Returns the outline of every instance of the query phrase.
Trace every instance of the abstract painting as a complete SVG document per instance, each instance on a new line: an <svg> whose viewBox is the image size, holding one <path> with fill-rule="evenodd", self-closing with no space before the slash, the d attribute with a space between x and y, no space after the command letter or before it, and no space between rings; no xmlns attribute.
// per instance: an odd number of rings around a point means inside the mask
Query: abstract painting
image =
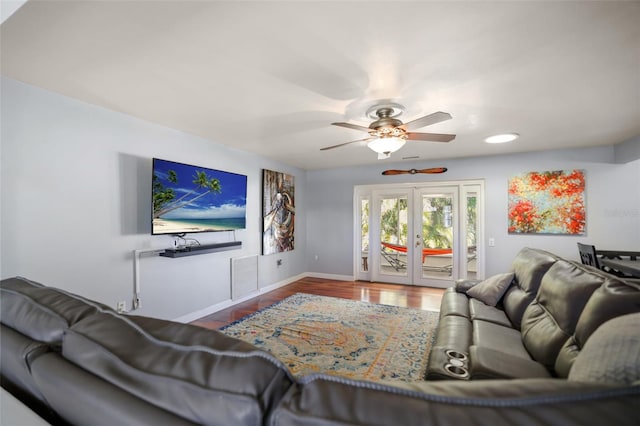
<svg viewBox="0 0 640 426"><path fill-rule="evenodd" d="M262 254L267 255L282 252L294 250L294 239L295 217L294 176L265 169L263 172L263 235Z"/></svg>
<svg viewBox="0 0 640 426"><path fill-rule="evenodd" d="M562 170L558 171L529 172L510 178L508 185L508 233L513 234L551 234L584 235L586 223L585 212L585 176L583 170Z"/></svg>

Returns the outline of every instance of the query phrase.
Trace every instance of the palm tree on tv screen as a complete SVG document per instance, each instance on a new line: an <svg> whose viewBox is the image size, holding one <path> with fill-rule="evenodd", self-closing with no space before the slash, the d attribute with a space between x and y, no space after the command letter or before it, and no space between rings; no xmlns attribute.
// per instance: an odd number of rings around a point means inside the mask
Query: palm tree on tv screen
<svg viewBox="0 0 640 426"><path fill-rule="evenodd" d="M153 204L154 218L158 218L172 211L188 205L205 196L210 193L220 193L222 190L219 179L215 178L211 178L203 171L197 171L192 182L197 186L176 200L175 200L175 193L172 188L165 187L158 176L154 174L153 179ZM169 170L167 174L167 180L172 183L178 183L178 177L175 171ZM203 193L198 191L204 190Z"/></svg>

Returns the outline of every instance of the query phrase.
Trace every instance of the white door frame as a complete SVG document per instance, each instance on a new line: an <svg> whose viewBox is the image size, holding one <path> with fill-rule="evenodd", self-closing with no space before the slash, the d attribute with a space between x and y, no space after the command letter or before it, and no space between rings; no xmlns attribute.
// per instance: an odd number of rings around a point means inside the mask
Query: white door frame
<svg viewBox="0 0 640 426"><path fill-rule="evenodd" d="M461 180L459 181L430 182L376 185L359 185L354 187L354 248L353 252L354 276L357 280L374 281L380 278L378 274L372 273L380 262L379 245L373 240L380 238L379 221L372 220L373 212L376 208L374 201L374 191L378 194L396 194L405 191L418 191L427 188L439 188L458 187L458 214L453 217L458 217L458 237L454 243L454 253L457 257L454 265L460 265L467 260L466 242L460 242L466 235L466 221L462 220L467 208L467 193L477 194L476 212L477 216L476 245L476 278L483 279L485 275L484 218L484 180ZM363 253L361 245L362 238L360 213L362 200L369 200L369 253ZM447 287L452 286L455 279L466 278L466 266L461 272L455 267L451 279L441 280L434 280L419 283L423 285ZM406 269L412 268L410 276L416 274L415 270L422 261L415 261L422 253L414 250L414 254ZM385 276L384 282L394 282L403 283L401 279L389 279ZM411 205L416 201L410 196L407 202ZM410 229L408 235L416 237ZM412 237L409 241L416 242ZM410 223L417 220L414 218Z"/></svg>

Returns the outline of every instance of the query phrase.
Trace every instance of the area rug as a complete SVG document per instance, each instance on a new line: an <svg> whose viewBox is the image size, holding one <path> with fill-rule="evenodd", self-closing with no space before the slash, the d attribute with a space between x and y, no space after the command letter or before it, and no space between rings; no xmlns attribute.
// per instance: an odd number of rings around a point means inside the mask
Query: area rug
<svg viewBox="0 0 640 426"><path fill-rule="evenodd" d="M307 294L298 293L277 303L226 326L221 329L222 333L244 340L270 352L286 364L294 376L298 377L318 372L371 381L384 380L418 381L424 379L429 352L435 338L435 332L439 313Z"/></svg>

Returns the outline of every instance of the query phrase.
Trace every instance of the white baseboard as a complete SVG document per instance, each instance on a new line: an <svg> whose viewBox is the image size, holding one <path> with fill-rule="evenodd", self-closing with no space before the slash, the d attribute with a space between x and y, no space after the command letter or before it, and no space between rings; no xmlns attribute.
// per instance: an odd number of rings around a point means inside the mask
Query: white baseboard
<svg viewBox="0 0 640 426"><path fill-rule="evenodd" d="M250 299L284 286L310 275L304 273L287 279L261 288L257 291L253 292L235 300L229 299L210 306L173 319L173 321L184 323L188 323L198 319L243 302Z"/></svg>
<svg viewBox="0 0 640 426"><path fill-rule="evenodd" d="M321 273L309 272L303 275L306 277L320 278L339 281L354 281L355 277L351 275L352 276L346 275L331 274Z"/></svg>

